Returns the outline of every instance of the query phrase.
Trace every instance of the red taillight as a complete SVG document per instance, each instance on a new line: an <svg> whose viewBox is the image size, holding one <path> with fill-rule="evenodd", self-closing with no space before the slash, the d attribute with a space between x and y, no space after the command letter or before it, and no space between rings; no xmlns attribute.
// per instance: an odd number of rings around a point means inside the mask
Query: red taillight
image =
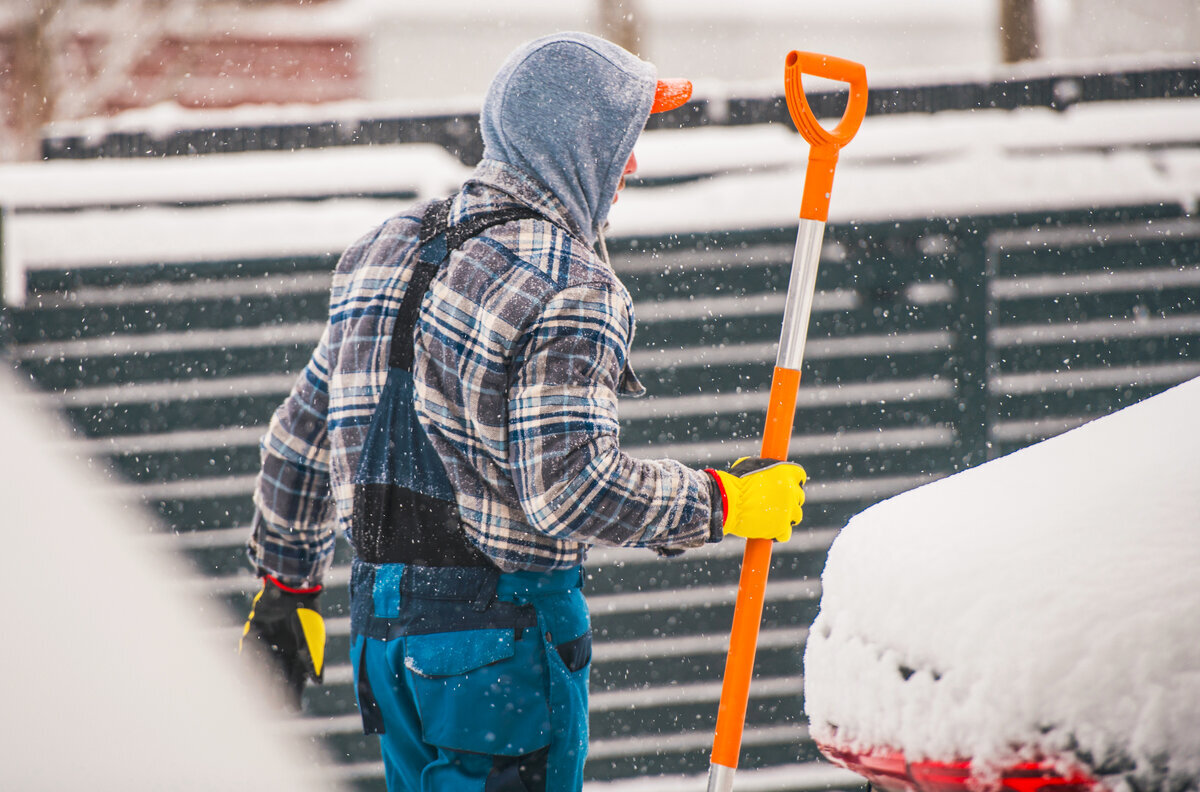
<svg viewBox="0 0 1200 792"><path fill-rule="evenodd" d="M872 785L887 792L984 792L997 789L1007 792L1103 792L1100 783L1083 772L1075 772L1065 776L1057 772L1048 763L1022 763L1005 769L998 778L998 787L972 776L970 763L966 761L936 762L931 761L907 762L903 754L888 752L856 752L820 745L822 752L831 760L867 778Z"/></svg>
<svg viewBox="0 0 1200 792"><path fill-rule="evenodd" d="M1003 787L1014 792L1097 792L1103 788L1097 781L1081 771L1076 771L1064 777L1045 764L1035 763L1026 763L1015 766L1004 773L1002 777Z"/></svg>
<svg viewBox="0 0 1200 792"><path fill-rule="evenodd" d="M916 788L922 792L963 792L968 789L971 776L969 762L949 762L945 763L927 762L919 762L909 764L909 773Z"/></svg>

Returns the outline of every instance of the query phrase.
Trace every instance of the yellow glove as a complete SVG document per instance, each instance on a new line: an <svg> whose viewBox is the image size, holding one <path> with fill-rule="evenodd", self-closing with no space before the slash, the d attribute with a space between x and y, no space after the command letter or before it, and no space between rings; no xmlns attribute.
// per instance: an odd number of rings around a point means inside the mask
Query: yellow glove
<svg viewBox="0 0 1200 792"><path fill-rule="evenodd" d="M262 590L255 596L237 651L260 656L258 662L265 664L286 692L286 702L293 708L299 711L306 680L322 683L326 635L324 621L319 610L320 586L299 589L286 586L274 577L264 576Z"/></svg>
<svg viewBox="0 0 1200 792"><path fill-rule="evenodd" d="M801 522L805 494L803 489L807 476L803 468L797 464L770 459L745 457L735 462L728 471L706 470L715 479L721 491L724 514L723 533L750 538L759 538L787 541L791 536L793 526Z"/></svg>

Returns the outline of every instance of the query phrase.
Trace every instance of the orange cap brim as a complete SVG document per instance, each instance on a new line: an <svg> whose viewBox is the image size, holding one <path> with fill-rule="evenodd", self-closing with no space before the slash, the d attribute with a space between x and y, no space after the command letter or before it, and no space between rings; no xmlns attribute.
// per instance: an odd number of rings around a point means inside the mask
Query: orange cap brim
<svg viewBox="0 0 1200 792"><path fill-rule="evenodd" d="M651 114L664 112L678 108L688 101L692 93L692 83L685 79L667 79L665 80L658 80L653 103L651 110Z"/></svg>

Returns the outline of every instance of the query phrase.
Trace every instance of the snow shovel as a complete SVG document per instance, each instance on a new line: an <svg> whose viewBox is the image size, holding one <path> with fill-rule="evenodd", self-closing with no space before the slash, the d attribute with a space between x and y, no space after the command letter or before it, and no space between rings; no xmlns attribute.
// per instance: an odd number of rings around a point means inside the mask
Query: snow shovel
<svg viewBox="0 0 1200 792"><path fill-rule="evenodd" d="M840 149L854 137L865 115L867 100L866 70L861 64L815 53L792 51L785 60L785 91L788 110L798 130L811 145L801 205L798 235L794 255L761 450L763 458L787 459L801 369L835 167ZM745 548L721 694L708 779L708 792L730 792L738 762L772 546L768 539L747 539ZM841 120L831 132L823 128L813 114L801 83L802 74L849 83L849 98Z"/></svg>

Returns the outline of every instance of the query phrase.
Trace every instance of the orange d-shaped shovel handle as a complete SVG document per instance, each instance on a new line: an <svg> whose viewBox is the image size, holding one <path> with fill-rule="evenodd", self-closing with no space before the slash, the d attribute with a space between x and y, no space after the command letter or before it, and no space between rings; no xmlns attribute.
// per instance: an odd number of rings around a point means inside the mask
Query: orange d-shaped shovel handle
<svg viewBox="0 0 1200 792"><path fill-rule="evenodd" d="M839 149L848 143L857 132L865 116L868 96L865 67L861 64L840 58L809 52L791 51L785 60L785 96L790 115L799 132L812 145L801 206L800 217L823 222L827 220L829 199ZM808 102L802 83L803 74L849 83L849 97L842 118L832 131L826 129L818 122Z"/></svg>

